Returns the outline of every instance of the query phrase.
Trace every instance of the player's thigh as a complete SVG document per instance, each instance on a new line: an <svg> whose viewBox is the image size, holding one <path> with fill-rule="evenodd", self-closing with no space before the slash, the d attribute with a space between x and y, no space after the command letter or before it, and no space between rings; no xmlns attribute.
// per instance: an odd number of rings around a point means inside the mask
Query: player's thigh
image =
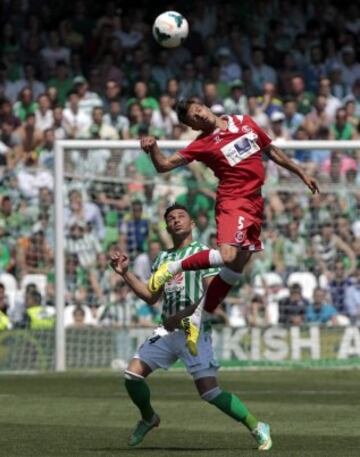
<svg viewBox="0 0 360 457"><path fill-rule="evenodd" d="M252 253L251 251L241 250L239 246L237 246L226 244L220 244L219 249L225 265L233 270L241 273L243 269L248 262L250 258Z"/></svg>
<svg viewBox="0 0 360 457"><path fill-rule="evenodd" d="M200 396L218 387L218 382L216 377L214 376L207 376L194 380L195 385Z"/></svg>
<svg viewBox="0 0 360 457"><path fill-rule="evenodd" d="M133 358L129 363L127 369L126 367L126 371L141 376L145 378L151 374L153 370L152 368L139 358Z"/></svg>
<svg viewBox="0 0 360 457"><path fill-rule="evenodd" d="M201 331L198 343L198 354L194 357L188 350L186 343L186 338L184 332L177 332L177 342L179 358L184 364L188 372L193 378L195 382L200 378L209 377L216 377L217 372L219 365L214 355L212 344L211 332L207 331L205 332Z"/></svg>
<svg viewBox="0 0 360 457"><path fill-rule="evenodd" d="M164 336L153 336L148 338L138 349L133 358L139 360L153 371L159 368L162 368L166 370L174 363L175 363L178 357L174 347L174 334L170 333Z"/></svg>

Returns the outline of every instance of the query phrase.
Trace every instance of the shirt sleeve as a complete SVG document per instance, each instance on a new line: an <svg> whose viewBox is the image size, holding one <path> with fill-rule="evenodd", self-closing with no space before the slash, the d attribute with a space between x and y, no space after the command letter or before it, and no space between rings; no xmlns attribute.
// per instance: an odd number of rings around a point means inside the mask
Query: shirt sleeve
<svg viewBox="0 0 360 457"><path fill-rule="evenodd" d="M248 124L255 132L258 135L259 141L258 143L261 149L263 149L267 147L272 141L270 137L267 134L250 116L246 115L244 115L244 123Z"/></svg>
<svg viewBox="0 0 360 457"><path fill-rule="evenodd" d="M204 147L203 142L201 136L200 137L196 139L183 149L178 151L177 150L178 154L182 155L187 162L188 163L190 163L195 160L200 160L200 153L204 152Z"/></svg>

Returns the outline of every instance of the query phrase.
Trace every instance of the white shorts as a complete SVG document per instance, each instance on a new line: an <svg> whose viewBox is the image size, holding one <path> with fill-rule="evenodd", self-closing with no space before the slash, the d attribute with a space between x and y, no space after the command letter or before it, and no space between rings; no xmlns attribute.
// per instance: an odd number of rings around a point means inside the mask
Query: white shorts
<svg viewBox="0 0 360 457"><path fill-rule="evenodd" d="M206 377L216 376L219 365L214 356L212 346L211 331L201 332L198 343L198 356L191 355L186 345L186 341L184 331L180 330L169 333L161 327L154 331L154 335L149 337L138 349L133 358L139 359L145 363L153 370L160 368L167 369L179 359L185 364L188 373L192 375L194 380Z"/></svg>

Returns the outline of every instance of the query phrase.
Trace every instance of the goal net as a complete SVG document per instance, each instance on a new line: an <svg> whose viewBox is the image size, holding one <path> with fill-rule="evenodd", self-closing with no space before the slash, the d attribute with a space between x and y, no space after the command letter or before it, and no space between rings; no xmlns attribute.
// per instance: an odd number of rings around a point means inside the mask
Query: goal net
<svg viewBox="0 0 360 457"><path fill-rule="evenodd" d="M17 245L18 260L25 268L16 270L20 275L1 274L0 279L15 316L12 325L0 327L0 370L60 370L78 368L121 368L144 339L161 320L160 304L151 308L136 297L108 265L109 255L120 249L129 253L133 271L144 282L149 276L151 264L160 250L170 248L171 242L163 220L166 207L177 201L188 207L196 224L194 238L212 247L216 247L216 232L214 206L217 182L210 171L198 163L161 175L157 174L147 155L140 150L138 141L68 141L57 142L55 158L55 174L42 170L30 171L40 182L37 195L31 200L36 216L30 225L28 236ZM254 255L239 284L233 290L213 320L214 350L222 365L228 367L251 366L345 366L360 365L360 336L359 325L360 305L352 300L353 289L360 280L358 265L360 254L360 195L356 162L356 148L360 148L359 142L290 142L279 144L289 155L300 163L305 171L318 179L322 194L312 196L299 179L271 162L265 162L267 178L263 191L266 209L262 238L266 249L262 253ZM184 142L164 141L159 143L167 155L184 146ZM27 319L15 319L21 300Z"/></svg>

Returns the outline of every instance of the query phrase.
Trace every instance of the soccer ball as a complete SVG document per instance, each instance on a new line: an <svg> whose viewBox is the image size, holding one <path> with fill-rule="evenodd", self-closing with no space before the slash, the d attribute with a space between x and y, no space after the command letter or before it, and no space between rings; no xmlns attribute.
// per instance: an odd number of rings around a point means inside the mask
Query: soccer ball
<svg viewBox="0 0 360 457"><path fill-rule="evenodd" d="M156 41L162 46L167 48L171 48L176 47L181 45L188 35L189 29L188 23L184 16L177 12L173 11L168 11L159 15L155 20L153 26L153 35Z"/></svg>

